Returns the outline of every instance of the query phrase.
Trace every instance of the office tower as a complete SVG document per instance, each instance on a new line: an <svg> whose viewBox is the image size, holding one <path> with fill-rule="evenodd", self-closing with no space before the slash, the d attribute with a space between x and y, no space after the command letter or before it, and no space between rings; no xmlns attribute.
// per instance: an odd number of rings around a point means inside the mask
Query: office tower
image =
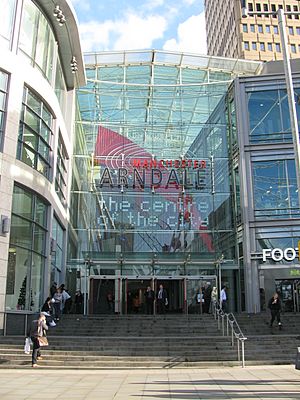
<svg viewBox="0 0 300 400"><path fill-rule="evenodd" d="M221 2L213 0L205 0L205 14L206 22L208 54L210 55L266 61L282 59L282 48L277 16L265 16L262 14L242 18L240 0L224 0ZM287 12L298 12L300 8L300 2L296 0L273 0L255 1L256 0L247 2L249 12L266 12L275 11L282 7ZM288 42L291 58L296 58L300 57L300 19L299 15L286 15Z"/></svg>

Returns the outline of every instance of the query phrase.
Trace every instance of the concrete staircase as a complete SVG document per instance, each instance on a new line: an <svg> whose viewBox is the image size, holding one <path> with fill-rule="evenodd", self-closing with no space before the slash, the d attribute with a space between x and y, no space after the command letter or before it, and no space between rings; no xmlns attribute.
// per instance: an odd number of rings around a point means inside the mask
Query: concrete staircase
<svg viewBox="0 0 300 400"><path fill-rule="evenodd" d="M148 368L205 367L220 365L236 365L236 349L232 348L230 339L219 334L216 322L211 315L198 315L186 316L182 315L150 316L131 315L127 316L91 316L86 318L82 316L66 315L55 328L53 328L48 332L49 346L43 350L44 359L38 364L51 368ZM32 357L23 353L24 337L16 336L0 337L0 367L30 367Z"/></svg>
<svg viewBox="0 0 300 400"><path fill-rule="evenodd" d="M144 316L138 315L118 316L112 315L86 317L73 315L65 315L55 328L51 328L48 334L50 346L42 350L44 359L38 363L41 367L54 368L82 369L133 368L178 368L187 367L206 368L216 366L238 365L237 358L237 347L231 347L231 337L223 337L217 330L217 323L211 315L189 315ZM275 327L271 333L267 325L268 317L262 314L249 316L246 314L237 316L237 320L248 339L245 344L246 364L282 364L294 362L297 348L300 344L300 336L293 334L287 334L288 327L294 332L300 333L300 316L283 317L284 325L284 330L280 331ZM24 336L8 336L0 338L0 368L31 368L31 356L23 353L24 341Z"/></svg>
<svg viewBox="0 0 300 400"><path fill-rule="evenodd" d="M295 363L295 358L297 353L297 349L300 345L300 314L292 313L285 313L281 315L282 327L280 330L275 320L272 329L269 325L270 321L270 313L266 312L263 312L258 314L239 314L235 316L242 331L247 338L245 346L245 354L246 362L250 363L254 361L275 364L284 364Z"/></svg>

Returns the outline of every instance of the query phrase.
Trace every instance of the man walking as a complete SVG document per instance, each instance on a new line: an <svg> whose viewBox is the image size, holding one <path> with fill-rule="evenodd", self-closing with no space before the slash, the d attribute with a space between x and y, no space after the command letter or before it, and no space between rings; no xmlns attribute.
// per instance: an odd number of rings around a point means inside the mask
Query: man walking
<svg viewBox="0 0 300 400"><path fill-rule="evenodd" d="M158 309L158 314L165 314L165 308L168 300L167 299L167 294L165 289L164 288L162 284L159 286L159 290L157 295Z"/></svg>
<svg viewBox="0 0 300 400"><path fill-rule="evenodd" d="M271 312L271 317L270 326L271 328L276 317L277 320L279 329L281 329L282 326L280 317L281 305L281 301L280 301L278 293L274 293L273 297L269 300L268 307L269 308Z"/></svg>
<svg viewBox="0 0 300 400"><path fill-rule="evenodd" d="M153 314L153 307L155 295L153 290L152 290L150 286L148 286L146 292L145 292L146 310L147 314Z"/></svg>

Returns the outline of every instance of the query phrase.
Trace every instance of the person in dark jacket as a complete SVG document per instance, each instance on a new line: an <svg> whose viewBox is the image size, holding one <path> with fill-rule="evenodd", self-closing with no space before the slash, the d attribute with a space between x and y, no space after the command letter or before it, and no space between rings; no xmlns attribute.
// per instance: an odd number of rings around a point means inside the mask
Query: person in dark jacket
<svg viewBox="0 0 300 400"><path fill-rule="evenodd" d="M154 291L150 288L152 287L148 286L146 292L145 292L146 310L147 314L153 314L153 306L155 298L155 296Z"/></svg>
<svg viewBox="0 0 300 400"><path fill-rule="evenodd" d="M157 294L157 299L158 313L161 314L165 314L166 306L168 301L167 298L167 293L162 284L159 286L159 290Z"/></svg>
<svg viewBox="0 0 300 400"><path fill-rule="evenodd" d="M270 326L271 328L276 317L278 324L279 328L281 329L282 324L281 323L280 317L281 307L281 301L280 301L278 293L274 293L273 297L269 300L268 307L269 308L271 312L271 317Z"/></svg>
<svg viewBox="0 0 300 400"><path fill-rule="evenodd" d="M38 366L37 361L38 360L42 359L40 350L40 346L38 338L44 336L44 331L48 330L48 327L46 323L46 319L45 315L41 313L38 319L32 321L30 327L28 335L30 337L33 344L32 359L32 367L36 367Z"/></svg>

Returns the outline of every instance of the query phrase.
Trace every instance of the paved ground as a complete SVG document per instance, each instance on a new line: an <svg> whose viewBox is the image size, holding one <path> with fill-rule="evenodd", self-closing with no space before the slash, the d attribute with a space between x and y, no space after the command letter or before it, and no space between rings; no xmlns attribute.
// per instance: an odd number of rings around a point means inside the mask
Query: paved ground
<svg viewBox="0 0 300 400"><path fill-rule="evenodd" d="M242 369L238 367L213 369L151 370L109 370L105 371L85 370L65 370L57 371L43 369L27 370L0 370L0 400L38 399L42 400L51 399L75 400L79 399L94 400L124 400L191 399L208 399L212 400L231 399L272 399L277 400L300 399L300 371L295 370L293 366L261 366Z"/></svg>

